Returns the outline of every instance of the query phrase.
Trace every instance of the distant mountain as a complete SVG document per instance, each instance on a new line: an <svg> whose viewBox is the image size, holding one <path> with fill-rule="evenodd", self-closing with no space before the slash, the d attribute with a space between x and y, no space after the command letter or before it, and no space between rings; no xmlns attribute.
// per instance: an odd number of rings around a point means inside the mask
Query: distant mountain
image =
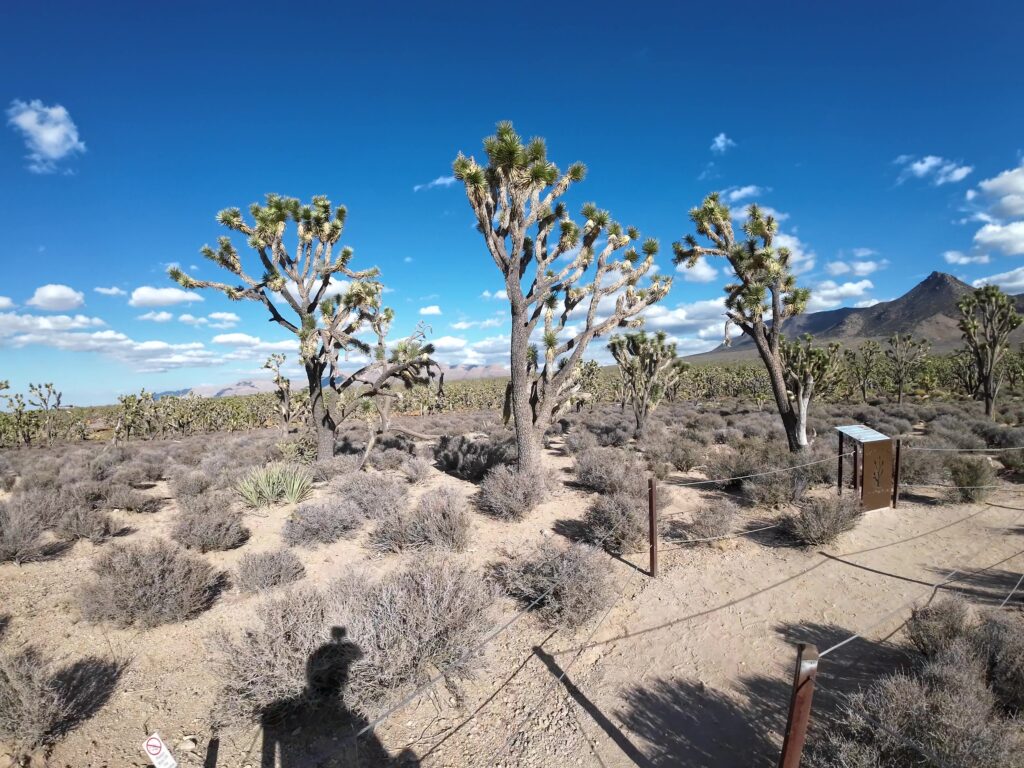
<svg viewBox="0 0 1024 768"><path fill-rule="evenodd" d="M785 335L791 339L810 332L818 341L839 343L844 347L857 345L868 338L883 341L896 333L907 334L930 341L935 352L947 352L961 346L961 334L957 326L959 316L956 301L974 288L950 274L935 271L907 293L897 299L862 308L842 308L805 314L785 321ZM712 351L687 357L693 361L709 360L740 359L756 354L753 342L745 335L734 339L730 347L722 345ZM1015 296L1018 311L1024 312L1024 295ZM1015 342L1024 339L1024 329L1018 329L1011 337Z"/></svg>
<svg viewBox="0 0 1024 768"><path fill-rule="evenodd" d="M204 397L223 397L247 395L274 391L275 387L271 379L246 379L227 386L203 385L191 388L155 393L154 398L173 396L183 397L192 394ZM472 379L503 378L508 376L508 368L500 365L461 365L441 365L440 370L444 373L446 382ZM293 380L293 387L306 385L304 375L301 382Z"/></svg>

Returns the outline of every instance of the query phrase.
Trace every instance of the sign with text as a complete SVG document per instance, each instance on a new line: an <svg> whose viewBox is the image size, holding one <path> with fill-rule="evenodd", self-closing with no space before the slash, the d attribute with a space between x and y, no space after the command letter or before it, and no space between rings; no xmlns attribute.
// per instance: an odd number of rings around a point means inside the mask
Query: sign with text
<svg viewBox="0 0 1024 768"><path fill-rule="evenodd" d="M153 733L143 744L143 750L149 759L156 768L177 768L178 764L160 737L158 733Z"/></svg>

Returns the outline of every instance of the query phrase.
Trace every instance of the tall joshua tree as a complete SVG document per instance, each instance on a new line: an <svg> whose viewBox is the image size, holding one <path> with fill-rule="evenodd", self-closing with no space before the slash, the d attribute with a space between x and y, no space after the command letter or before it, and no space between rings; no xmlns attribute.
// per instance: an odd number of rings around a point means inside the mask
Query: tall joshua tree
<svg viewBox="0 0 1024 768"><path fill-rule="evenodd" d="M782 331L788 319L803 312L810 295L809 289L798 287L791 266L791 252L785 248L777 248L774 243L777 227L774 217L765 215L756 204L749 207L743 229L744 237L737 238L728 206L721 202L717 192L707 195L701 206L690 210L690 217L698 234L710 241L710 246L701 246L693 234L687 235L682 243L674 243L675 264L684 263L692 269L702 257L722 257L728 262L736 281L726 286L725 312L728 324L735 324L752 339L767 370L775 402L785 430L790 451L800 451L806 446L806 438L801 436L797 411L788 394L781 347Z"/></svg>
<svg viewBox="0 0 1024 768"><path fill-rule="evenodd" d="M914 340L908 335L903 335L896 333L888 340L888 347L885 352L889 365L891 375L897 391L897 403L902 404L906 386L920 370L931 346L927 340Z"/></svg>
<svg viewBox="0 0 1024 768"><path fill-rule="evenodd" d="M315 196L307 206L295 199L268 193L265 205L250 205L251 223L237 207L218 212L217 219L222 226L246 236L248 246L256 252L262 274L256 278L245 270L230 236L220 236L216 250L208 245L201 248L201 254L239 279L240 284L195 279L177 268L169 270L170 277L186 289L209 288L220 291L231 300L253 300L264 304L272 321L298 337L300 358L307 376L312 421L316 431L318 460L333 456L336 423L324 400L323 383L332 352L355 350L367 352L370 348L355 336L379 315L381 287L376 280L378 269L354 271L348 266L354 252L347 246L334 253L348 215L345 206L333 207L325 196ZM283 238L289 221L296 225L295 248L290 251ZM330 297L333 280L352 281L342 294Z"/></svg>
<svg viewBox="0 0 1024 768"><path fill-rule="evenodd" d="M637 436L642 438L648 417L657 407L688 366L677 357L675 344L668 343L664 331L649 337L643 330L635 333L613 336L610 341L609 348L617 364L623 388L634 412Z"/></svg>
<svg viewBox="0 0 1024 768"><path fill-rule="evenodd" d="M972 293L964 295L957 304L961 314L959 326L968 350L974 358L986 415L991 417L1004 372L1001 364L1009 348L1008 338L1011 332L1020 326L1023 318L1016 312L1014 301L997 287L989 285L979 288Z"/></svg>
<svg viewBox="0 0 1024 768"><path fill-rule="evenodd" d="M867 402L869 390L876 385L878 377L881 371L883 359L880 345L876 341L868 340L859 345L856 350L848 349L844 351L844 356L850 377L860 390L863 402Z"/></svg>
<svg viewBox="0 0 1024 768"><path fill-rule="evenodd" d="M643 240L639 254L634 244L641 238L636 228L625 228L591 202L582 206L582 225L573 221L560 198L575 184L583 180L586 166L576 162L563 173L548 159L545 141L537 137L524 144L509 122L501 122L495 134L483 140L486 166L460 153L453 164L454 176L463 183L486 247L504 280L511 316L509 409L514 420L520 472L539 469L541 436L575 391L582 369L579 364L590 341L619 326L637 326L639 313L666 295L672 280L655 276L644 289L639 283L650 272L658 246L656 239ZM530 340L536 332L543 347L531 365Z"/></svg>
<svg viewBox="0 0 1024 768"><path fill-rule="evenodd" d="M805 334L802 340L790 341L783 339L780 347L787 386L796 414L798 442L802 445L807 445L807 420L811 402L814 396L828 391L836 383L841 373L841 358L838 353L839 345L835 343L830 344L825 348L812 346L813 339L810 334Z"/></svg>

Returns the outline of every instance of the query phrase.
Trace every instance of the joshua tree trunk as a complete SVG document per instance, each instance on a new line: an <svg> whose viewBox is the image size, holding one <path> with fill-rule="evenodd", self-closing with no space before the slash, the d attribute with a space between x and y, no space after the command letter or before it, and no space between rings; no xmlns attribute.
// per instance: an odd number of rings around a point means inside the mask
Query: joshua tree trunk
<svg viewBox="0 0 1024 768"><path fill-rule="evenodd" d="M336 425L324 401L323 384L323 377L327 369L322 361L314 360L305 360L304 366L306 371L310 396L310 413L311 423L316 435L317 449L317 459L321 461L332 458L334 454Z"/></svg>
<svg viewBox="0 0 1024 768"><path fill-rule="evenodd" d="M806 431L800 429L800 424L789 397L784 373L777 349L773 351L768 341L762 338L759 334L755 334L753 338L768 372L769 379L776 404L786 435L789 451L796 452L801 450L807 445Z"/></svg>
<svg viewBox="0 0 1024 768"><path fill-rule="evenodd" d="M509 295L512 300L512 320L510 353L511 373L511 409L515 427L518 457L517 465L520 472L532 472L541 470L541 454L540 441L535 426L533 406L530 401L530 392L533 381L528 369L529 330L524 316L525 312L516 305L516 299L521 307L523 302L521 296L517 296L519 285L513 286L509 280Z"/></svg>

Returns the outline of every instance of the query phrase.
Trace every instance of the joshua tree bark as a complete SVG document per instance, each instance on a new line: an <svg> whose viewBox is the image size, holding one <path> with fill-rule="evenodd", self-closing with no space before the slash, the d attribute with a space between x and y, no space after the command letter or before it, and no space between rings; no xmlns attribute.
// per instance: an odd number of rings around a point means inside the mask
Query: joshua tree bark
<svg viewBox="0 0 1024 768"><path fill-rule="evenodd" d="M635 228L625 228L611 219L610 213L588 203L582 208L583 225L573 222L560 198L574 184L585 178L585 166L576 162L564 174L547 159L545 141L537 137L524 144L509 122L498 123L496 134L484 140L486 167L460 153L453 165L454 176L464 183L467 196L488 251L503 277L511 318L510 343L511 383L507 406L515 424L519 471L532 471L540 468L542 435L578 387L583 354L591 341L617 327L638 325L638 314L667 294L672 280L656 275L644 289L639 285L652 268L659 244L651 238L641 243L642 258L632 244L641 237ZM536 333L544 354L535 354L531 365L531 340Z"/></svg>
<svg viewBox="0 0 1024 768"><path fill-rule="evenodd" d="M897 403L902 405L904 392L907 383L911 381L920 369L928 353L931 344L925 340L914 340L908 335L901 335L897 333L889 339L886 353L892 378L897 390Z"/></svg>
<svg viewBox="0 0 1024 768"><path fill-rule="evenodd" d="M683 243L673 243L676 264L683 263L692 269L702 257L723 257L729 263L736 282L725 286L726 344L729 340L728 326L733 323L752 339L767 370L775 402L786 433L789 450L796 452L806 447L806 437L801 438L798 415L788 393L780 343L782 330L787 319L804 311L811 291L797 287L790 263L791 255L788 249L773 246L778 224L773 217L763 215L758 205L751 205L743 229L747 239L737 240L728 206L720 201L718 192L706 196L701 206L689 211L697 233L711 241L710 247L700 246L693 234L685 236Z"/></svg>
<svg viewBox="0 0 1024 768"><path fill-rule="evenodd" d="M982 287L962 297L957 304L961 314L959 326L968 350L974 358L986 415L993 417L996 398L1001 385L1003 374L1002 362L1009 348L1008 338L1011 332L1021 325L1022 318L1016 311L1014 301L997 287L992 285Z"/></svg>
<svg viewBox="0 0 1024 768"><path fill-rule="evenodd" d="M841 358L838 353L839 345L835 343L829 344L827 348L813 347L811 335L805 333L802 342L782 340L781 349L787 384L796 414L797 440L802 445L807 445L807 421L811 403L815 395L827 390L835 384L841 373Z"/></svg>
<svg viewBox="0 0 1024 768"><path fill-rule="evenodd" d="M222 210L216 218L222 226L246 236L248 245L257 253L263 274L258 280L246 272L229 236L219 238L217 250L205 245L200 253L241 280L241 285L195 279L177 268L169 270L170 277L186 289L213 288L233 300L247 299L263 303L272 321L298 337L300 357L307 376L312 424L316 433L318 460L333 457L336 423L324 399L323 382L329 366L329 354L332 349L368 351L368 346L354 337L381 312L381 286L376 280L377 268L354 272L349 266L353 251L345 246L335 255L334 249L342 233L347 214L344 205L333 209L327 197L315 196L309 205L303 205L296 199L269 194L265 205L253 204L249 209L253 222L247 222L238 208ZM296 245L292 253L283 242L287 222L296 224ZM352 281L342 294L328 299L335 277ZM296 317L288 320L278 305L283 301Z"/></svg>

